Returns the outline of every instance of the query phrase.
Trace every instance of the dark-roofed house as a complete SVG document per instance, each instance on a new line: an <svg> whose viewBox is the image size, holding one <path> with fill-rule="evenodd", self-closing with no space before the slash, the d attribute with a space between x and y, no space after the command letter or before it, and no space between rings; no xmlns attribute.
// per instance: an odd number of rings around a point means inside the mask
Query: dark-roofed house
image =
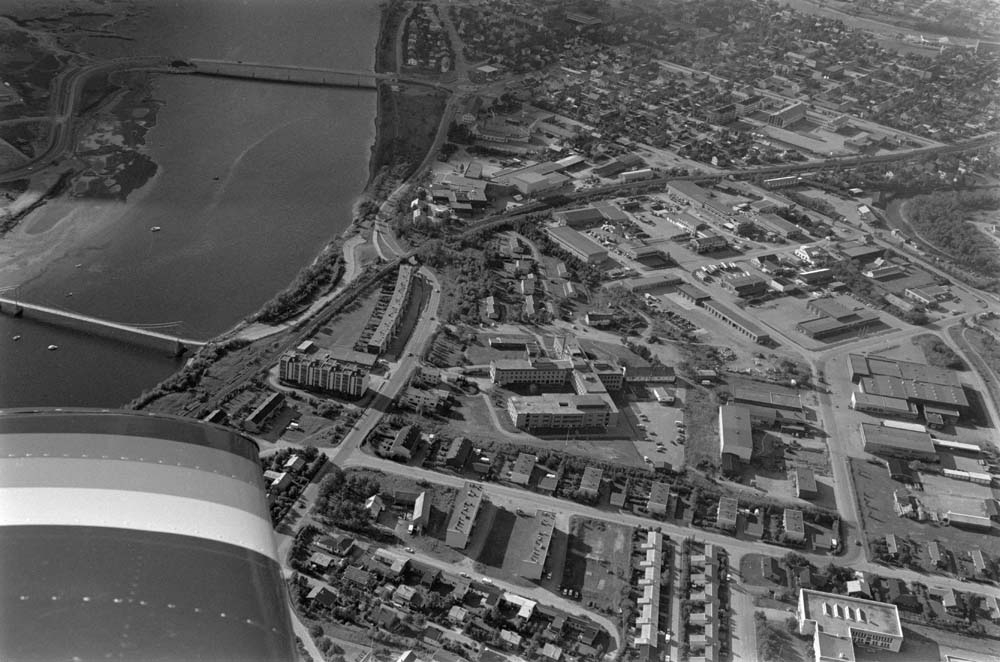
<svg viewBox="0 0 1000 662"><path fill-rule="evenodd" d="M416 452L419 446L420 436L420 431L418 427L414 425L406 425L398 431L394 439L389 452L390 456L397 459L410 460Z"/></svg>
<svg viewBox="0 0 1000 662"><path fill-rule="evenodd" d="M454 469L461 469L467 461L472 451L472 445L469 439L465 437L455 437L451 442L445 457L445 465Z"/></svg>

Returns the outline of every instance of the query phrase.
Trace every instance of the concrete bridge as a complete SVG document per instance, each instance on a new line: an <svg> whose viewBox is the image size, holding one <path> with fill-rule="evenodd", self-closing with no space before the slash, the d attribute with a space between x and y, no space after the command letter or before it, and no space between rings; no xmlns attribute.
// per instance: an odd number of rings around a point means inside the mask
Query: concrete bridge
<svg viewBox="0 0 1000 662"><path fill-rule="evenodd" d="M375 89L380 80L395 80L396 76L371 72L246 62L239 62L205 59L187 59L194 69L188 73L204 75L306 85Z"/></svg>
<svg viewBox="0 0 1000 662"><path fill-rule="evenodd" d="M41 305L28 303L15 299L0 296L0 313L39 321L71 329L99 335L113 339L166 351L178 356L189 350L204 346L207 342L184 338L151 330Z"/></svg>
<svg viewBox="0 0 1000 662"><path fill-rule="evenodd" d="M183 61L191 66L175 68L175 73L182 73L301 85L311 85L327 87L341 87L367 89L377 89L378 82L383 81L395 84L415 85L438 88L443 88L439 83L388 73L274 64L195 58L190 58Z"/></svg>

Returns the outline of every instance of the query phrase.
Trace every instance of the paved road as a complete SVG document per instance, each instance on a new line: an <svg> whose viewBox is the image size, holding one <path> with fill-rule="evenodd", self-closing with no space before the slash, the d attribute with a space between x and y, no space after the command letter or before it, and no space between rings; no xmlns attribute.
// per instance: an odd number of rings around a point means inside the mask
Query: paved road
<svg viewBox="0 0 1000 662"><path fill-rule="evenodd" d="M136 57L118 59L93 64L65 71L56 77L51 94L48 118L52 125L45 148L39 154L28 162L16 168L0 174L0 182L6 182L29 177L66 151L74 136L72 121L79 109L82 89L87 81L95 76L136 69L168 69L170 60L162 57Z"/></svg>
<svg viewBox="0 0 1000 662"><path fill-rule="evenodd" d="M617 650L621 648L621 636L616 625L607 617L588 610L578 602L570 600L539 586L525 586L513 583L497 578L488 578L490 583L506 591L517 594L548 605L552 605L568 613L587 617L595 621L602 627L608 630L615 642ZM468 557L457 563L445 562L435 557L419 552L405 552L401 546L393 550L411 557L423 563L436 567L449 574L454 575L461 571L465 571L475 579L483 577L482 573L475 570L475 562Z"/></svg>

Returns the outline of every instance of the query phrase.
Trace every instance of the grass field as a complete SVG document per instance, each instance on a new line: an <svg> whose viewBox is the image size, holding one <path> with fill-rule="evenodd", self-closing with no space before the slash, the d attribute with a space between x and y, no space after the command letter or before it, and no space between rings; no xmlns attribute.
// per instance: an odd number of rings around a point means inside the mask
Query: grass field
<svg viewBox="0 0 1000 662"><path fill-rule="evenodd" d="M719 461L718 454L719 443L718 438L718 406L711 392L703 388L697 387L691 387L686 390L685 422L687 426L686 463L692 466L696 466L704 461L717 466Z"/></svg>
<svg viewBox="0 0 1000 662"><path fill-rule="evenodd" d="M612 609L616 611L619 604L629 590L632 529L628 527L608 524L604 522L574 517L571 521L569 542L564 569L563 584L581 591L584 604L597 610Z"/></svg>

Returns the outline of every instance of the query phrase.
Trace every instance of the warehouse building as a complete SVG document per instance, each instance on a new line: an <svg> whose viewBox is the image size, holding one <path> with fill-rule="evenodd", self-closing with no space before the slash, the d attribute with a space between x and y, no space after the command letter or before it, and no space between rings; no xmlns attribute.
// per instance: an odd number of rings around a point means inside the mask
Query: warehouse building
<svg viewBox="0 0 1000 662"><path fill-rule="evenodd" d="M733 454L744 462L750 462L753 450L753 439L750 414L748 408L738 405L724 405L719 407L719 425L720 455Z"/></svg>
<svg viewBox="0 0 1000 662"><path fill-rule="evenodd" d="M582 234L567 226L556 226L547 228L547 233L556 244L587 264L597 264L603 262L608 256L608 251Z"/></svg>
<svg viewBox="0 0 1000 662"><path fill-rule="evenodd" d="M733 401L738 404L753 405L801 413L803 408L799 394L773 392L768 390L741 388L733 388Z"/></svg>
<svg viewBox="0 0 1000 662"><path fill-rule="evenodd" d="M867 423L861 423L861 430L865 451L872 454L935 462L939 459L932 440L929 434L925 432L906 430Z"/></svg>
<svg viewBox="0 0 1000 662"><path fill-rule="evenodd" d="M853 382L859 385L860 390L866 394L905 400L919 408L929 421L932 416L938 423L955 422L968 413L970 405L956 371L913 362L895 360L877 356L850 354L848 358Z"/></svg>
<svg viewBox="0 0 1000 662"><path fill-rule="evenodd" d="M716 317L726 322L732 327L744 334L759 344L767 344L771 342L770 335L762 330L758 325L750 321L742 315L724 305L713 300L709 300L702 303L703 308Z"/></svg>
<svg viewBox="0 0 1000 662"><path fill-rule="evenodd" d="M919 413L916 407L905 399L871 394L860 391L853 391L851 397L850 407L855 410L879 416L884 416L911 420L919 418Z"/></svg>
<svg viewBox="0 0 1000 662"><path fill-rule="evenodd" d="M873 311L863 309L852 310L831 298L822 298L810 301L806 306L809 311L816 313L819 317L801 322L796 326L799 331L813 339L820 339L864 329L881 323L879 316Z"/></svg>

